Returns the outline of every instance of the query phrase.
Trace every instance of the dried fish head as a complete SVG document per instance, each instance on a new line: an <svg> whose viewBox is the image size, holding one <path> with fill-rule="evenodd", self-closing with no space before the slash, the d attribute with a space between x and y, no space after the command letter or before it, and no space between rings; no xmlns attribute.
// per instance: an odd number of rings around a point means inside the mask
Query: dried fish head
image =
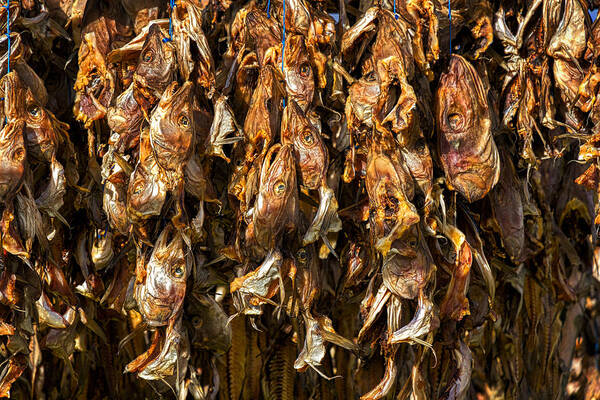
<svg viewBox="0 0 600 400"><path fill-rule="evenodd" d="M275 18L268 18L265 12L254 7L253 9L247 12L245 20L245 28L246 46L254 49L257 55L257 60L261 68L269 63L268 58L273 56L270 53L279 46L281 46L282 35L281 28ZM277 61L276 58L273 63Z"/></svg>
<svg viewBox="0 0 600 400"><path fill-rule="evenodd" d="M405 147L401 148L403 158L415 182L425 197L426 204L431 194L433 183L433 163L427 143L422 135L413 140Z"/></svg>
<svg viewBox="0 0 600 400"><path fill-rule="evenodd" d="M177 63L179 68L180 74L185 81L194 78L198 85L206 89L208 97L211 98L215 88L215 80L214 63L211 48L202 28L202 22L203 12L202 7L194 1L181 0L173 11L173 39L177 53Z"/></svg>
<svg viewBox="0 0 600 400"><path fill-rule="evenodd" d="M180 171L188 158L193 143L195 126L192 105L192 93L193 85L190 81L180 86L174 81L165 91L159 103L151 116L149 136L153 152L160 167L169 171Z"/></svg>
<svg viewBox="0 0 600 400"><path fill-rule="evenodd" d="M470 202L478 200L485 196L498 181L500 172L500 162L497 148L491 130L490 108L482 82L473 66L460 56L452 55L448 71L442 74L435 101L438 130L438 150L447 180L447 184L460 193Z"/></svg>
<svg viewBox="0 0 600 400"><path fill-rule="evenodd" d="M410 45L412 41L408 32L409 26L409 22L402 17L396 18L393 13L388 10L380 9L377 16L378 22L378 28L376 37L371 47L372 57L376 64L390 58L398 58L401 62L400 67L404 72L408 79L412 79L414 72L414 65L412 47Z"/></svg>
<svg viewBox="0 0 600 400"><path fill-rule="evenodd" d="M495 222L499 229L503 244L508 254L513 260L518 261L523 253L525 242L524 211L521 193L521 189L515 169L510 157L505 154L502 158L502 163L500 176L498 184L490 193L491 206Z"/></svg>
<svg viewBox="0 0 600 400"><path fill-rule="evenodd" d="M256 89L253 94L250 105L244 124L244 132L250 145L256 150L256 153L262 153L266 152L279 131L280 125L284 90L281 86L278 79L278 73L273 66L266 66L261 69ZM246 160L251 162L253 158Z"/></svg>
<svg viewBox="0 0 600 400"><path fill-rule="evenodd" d="M106 113L114 94L115 88L115 80L113 71L109 69L104 56L98 48L97 35L93 32L88 32L84 37L79 50L79 69L75 83L74 88L76 92L76 97L73 110L77 120L83 122L86 128L90 128L94 122L105 117Z"/></svg>
<svg viewBox="0 0 600 400"><path fill-rule="evenodd" d="M380 93L380 87L375 71L371 72L357 80L350 86L348 99L346 105L346 117L348 121L349 130L352 132L361 125L365 125L368 129L373 127L373 108L377 103Z"/></svg>
<svg viewBox="0 0 600 400"><path fill-rule="evenodd" d="M368 194L371 211L370 220L370 227L374 240L376 249L385 256L388 252L393 242L405 229L418 222L420 218L414 206L410 201L414 192L411 178L398 157L390 157L383 153L372 148L369 152L367 164L367 173L365 179L365 183Z"/></svg>
<svg viewBox="0 0 600 400"><path fill-rule="evenodd" d="M214 351L218 354L222 354L228 351L231 346L232 338L232 330L231 326L228 322L228 317L220 305L210 295L193 295L186 304L186 310L185 315L191 324L192 328L190 340L193 346Z"/></svg>
<svg viewBox="0 0 600 400"><path fill-rule="evenodd" d="M162 40L169 37L162 30L158 24L151 24L147 36L142 48L134 76L135 89L134 95L139 104L147 110L146 106L161 98L163 92L173 80L175 76L176 61L174 45L169 41Z"/></svg>
<svg viewBox="0 0 600 400"><path fill-rule="evenodd" d="M2 96L2 106L3 104L2 116L7 120L5 121L0 121L3 125L7 121L16 121L25 117L25 112L26 86L25 86L17 73L14 71L3 76L0 80L0 93Z"/></svg>
<svg viewBox="0 0 600 400"><path fill-rule="evenodd" d="M207 155L219 156L229 163L231 161L225 154L223 150L224 145L236 143L244 138L240 136L227 137L232 133L237 132L239 128L237 123L235 114L230 105L226 96L220 96L215 100L214 111L214 118L211 126L209 135L206 139L205 146Z"/></svg>
<svg viewBox="0 0 600 400"><path fill-rule="evenodd" d="M313 100L315 85L315 81L305 40L302 35L292 35L286 39L285 47L284 66L284 72L289 101L295 100L305 113Z"/></svg>
<svg viewBox="0 0 600 400"><path fill-rule="evenodd" d="M141 280L139 276L135 289L135 297L141 314L150 326L163 326L180 311L185 296L187 279L191 266L188 259L181 234L169 224L163 230L157 240L145 269L145 273Z"/></svg>
<svg viewBox="0 0 600 400"><path fill-rule="evenodd" d="M107 217L109 226L125 236L128 231L128 223L126 207L126 195L129 176L126 171L124 171L111 153L107 153L104 157L103 162L103 169L106 163L110 163L113 165L106 166L107 170L104 183L103 200L103 210ZM125 168L131 169L131 167L123 157L122 161Z"/></svg>
<svg viewBox="0 0 600 400"><path fill-rule="evenodd" d="M377 29L377 20L379 9L379 7L372 7L367 10L362 15L352 27L344 32L341 44L341 53L352 69L358 68L360 65L360 60L365 54L367 47L364 43L368 44L372 40L376 33Z"/></svg>
<svg viewBox="0 0 600 400"><path fill-rule="evenodd" d="M275 145L270 149L265 158L261 169L259 189L252 213L252 222L249 227L250 235L257 243L266 248L272 248L280 238L280 234L286 229L295 228L298 209L298 195L296 179L295 157L291 146Z"/></svg>
<svg viewBox="0 0 600 400"><path fill-rule="evenodd" d="M382 273L383 279L383 284L395 295L405 299L414 299L425 286L428 282L431 275L435 270L432 259L426 244L421 236L418 225L414 225L392 244L392 247L383 261Z"/></svg>
<svg viewBox="0 0 600 400"><path fill-rule="evenodd" d="M139 144L139 139L142 123L144 118L142 109L135 99L134 94L134 84L132 83L129 87L118 96L114 105L109 108L107 114L107 124L114 133L109 140L109 144L113 146L117 151L122 152L133 148Z"/></svg>
<svg viewBox="0 0 600 400"><path fill-rule="evenodd" d="M159 215L165 200L167 192L167 188L153 153L148 132L146 130L141 133L139 159L135 169L130 177L127 190L127 212L129 219L133 222L148 218L155 215Z"/></svg>
<svg viewBox="0 0 600 400"><path fill-rule="evenodd" d="M28 97L24 132L28 153L34 160L50 162L56 155L59 144L63 142L65 138L68 138L68 133L69 125L60 121L47 109L34 101L33 97L28 90Z"/></svg>
<svg viewBox="0 0 600 400"><path fill-rule="evenodd" d="M569 61L580 59L586 49L587 37L590 33L586 23L588 18L584 5L577 1L573 0L566 0L557 5L557 2L548 1L543 3L554 4L554 12L558 11L558 14L549 12L546 14L554 16L554 23L558 22L556 29L548 44L546 52L549 56ZM556 17L560 17L560 21L556 21ZM548 26L550 33L552 26ZM560 9L561 5L563 9L561 13Z"/></svg>
<svg viewBox="0 0 600 400"><path fill-rule="evenodd" d="M328 152L318 131L305 114L300 105L293 100L290 100L284 111L281 130L281 141L283 145L292 145L300 174L300 183L308 189L316 189L324 183L325 176L328 165Z"/></svg>
<svg viewBox="0 0 600 400"><path fill-rule="evenodd" d="M323 237L330 232L338 232L341 228L341 222L337 215L338 204L332 189L327 186L326 175L329 164L328 159L328 152L319 132L295 101L291 100L285 110L282 124L281 139L282 144L293 146L297 164L300 174L300 183L307 189L319 189L320 203L316 214L303 239L303 245L315 242L319 236Z"/></svg>
<svg viewBox="0 0 600 400"><path fill-rule="evenodd" d="M14 194L18 187L24 174L26 159L26 150L23 132L25 124L21 119L21 121L9 122L0 130L0 199L5 200Z"/></svg>

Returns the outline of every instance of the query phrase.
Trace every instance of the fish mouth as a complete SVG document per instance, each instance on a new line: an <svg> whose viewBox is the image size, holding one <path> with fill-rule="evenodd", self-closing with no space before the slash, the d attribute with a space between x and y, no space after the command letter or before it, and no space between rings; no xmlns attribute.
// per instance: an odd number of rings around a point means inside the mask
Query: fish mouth
<svg viewBox="0 0 600 400"><path fill-rule="evenodd" d="M147 298L147 302L156 307L160 309L165 309L171 311L171 309L174 303L168 299L165 299L164 301L157 297L150 295L148 299Z"/></svg>
<svg viewBox="0 0 600 400"><path fill-rule="evenodd" d="M309 189L317 189L320 184L320 170L317 168L312 168L308 169L302 174L303 186Z"/></svg>
<svg viewBox="0 0 600 400"><path fill-rule="evenodd" d="M451 184L466 197L469 202L471 202L479 199L485 195L489 189L489 181L493 175L489 172L486 172L472 168L465 169L467 170L455 172L453 175Z"/></svg>
<svg viewBox="0 0 600 400"><path fill-rule="evenodd" d="M165 324L172 315L175 308L173 307L174 303L169 303L163 302L151 295L147 298L146 298L142 307L140 307L144 314L148 325L153 326L160 326Z"/></svg>

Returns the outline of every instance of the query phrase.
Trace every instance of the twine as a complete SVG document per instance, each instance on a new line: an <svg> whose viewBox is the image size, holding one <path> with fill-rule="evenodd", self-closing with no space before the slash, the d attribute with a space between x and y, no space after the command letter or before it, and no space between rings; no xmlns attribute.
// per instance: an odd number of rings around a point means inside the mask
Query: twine
<svg viewBox="0 0 600 400"><path fill-rule="evenodd" d="M10 73L10 65L11 45L11 41L10 32L11 34L10 27L10 0L7 0L7 4L5 7L7 11L7 31L6 35L8 40L8 54L7 61L8 59L7 68L7 73Z"/></svg>
<svg viewBox="0 0 600 400"><path fill-rule="evenodd" d="M169 0L170 2L170 8L171 10L169 14L169 38L163 38L163 42L167 42L172 41L173 34L172 15L174 8L176 7L175 0Z"/></svg>
<svg viewBox="0 0 600 400"><path fill-rule="evenodd" d="M450 56L452 53L452 32L451 25L452 21L451 12L451 0L448 0L448 8L449 26L449 48Z"/></svg>

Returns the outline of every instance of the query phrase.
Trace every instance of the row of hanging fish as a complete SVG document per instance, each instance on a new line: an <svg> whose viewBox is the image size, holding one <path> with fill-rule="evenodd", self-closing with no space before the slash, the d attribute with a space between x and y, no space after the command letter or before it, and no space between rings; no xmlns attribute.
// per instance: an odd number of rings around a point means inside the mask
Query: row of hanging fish
<svg viewBox="0 0 600 400"><path fill-rule="evenodd" d="M597 232L600 182L599 23L593 21L598 3L575 0L492 1L488 0L286 0L252 1L174 0L25 0L0 7L0 44L0 235L3 252L0 258L0 396L16 398L339 399L592 399L600 395L598 289L600 257Z"/></svg>

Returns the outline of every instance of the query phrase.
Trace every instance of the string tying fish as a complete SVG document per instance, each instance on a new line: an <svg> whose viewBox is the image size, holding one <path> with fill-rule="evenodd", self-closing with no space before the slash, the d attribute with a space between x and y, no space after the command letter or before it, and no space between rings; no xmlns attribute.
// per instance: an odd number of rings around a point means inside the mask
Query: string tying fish
<svg viewBox="0 0 600 400"><path fill-rule="evenodd" d="M395 19L398 20L399 18L399 17L396 11L396 0L394 0L393 3L393 11Z"/></svg>
<svg viewBox="0 0 600 400"><path fill-rule="evenodd" d="M10 30L10 0L7 0L7 3L5 7L7 11L7 32L6 32L8 48L7 63L7 73L10 73L11 70L10 67L11 43ZM4 101L4 97L3 96L0 100L0 101ZM5 123L6 121L6 116L5 118Z"/></svg>
<svg viewBox="0 0 600 400"><path fill-rule="evenodd" d="M271 0L268 0L267 5L267 18L271 19L270 18L270 6Z"/></svg>
<svg viewBox="0 0 600 400"><path fill-rule="evenodd" d="M452 53L452 32L451 25L452 21L451 12L451 0L448 0L448 8L449 28L449 50L450 56Z"/></svg>
<svg viewBox="0 0 600 400"><path fill-rule="evenodd" d="M176 8L175 0L169 0L170 2L169 24L169 38L163 38L163 42L167 42L172 41L173 31L172 18L172 14L174 10L175 6Z"/></svg>
<svg viewBox="0 0 600 400"><path fill-rule="evenodd" d="M284 66L285 46L286 34L285 15L286 17L285 10L285 0L283 0L283 26L282 45L281 66L281 70L283 74L284 72ZM283 100L283 104L284 108L286 105L286 101L284 96Z"/></svg>
<svg viewBox="0 0 600 400"><path fill-rule="evenodd" d="M11 41L10 32L11 34L10 27L10 0L7 0L7 4L5 7L7 11L7 31L6 35L8 40L8 47L7 68L7 73L10 73L10 65L11 45Z"/></svg>

